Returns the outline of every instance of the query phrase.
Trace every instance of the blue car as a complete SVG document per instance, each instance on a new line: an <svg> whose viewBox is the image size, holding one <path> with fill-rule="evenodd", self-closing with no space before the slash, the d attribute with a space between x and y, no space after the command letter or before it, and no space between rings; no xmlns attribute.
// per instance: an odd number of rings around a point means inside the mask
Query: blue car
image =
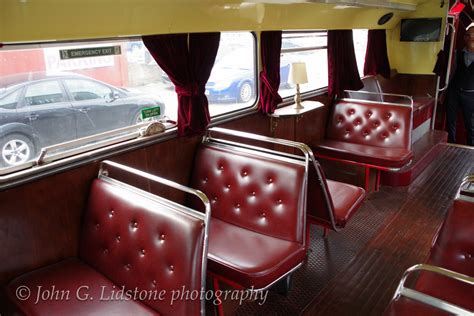
<svg viewBox="0 0 474 316"><path fill-rule="evenodd" d="M227 55L216 62L214 66L209 79L206 85L206 94L210 103L222 103L227 102L246 103L252 100L255 96L255 79L253 59L246 59L242 56L248 55L248 50L241 55L237 52ZM288 76L290 67L289 63L283 63L280 67L280 85L286 85L288 81Z"/></svg>

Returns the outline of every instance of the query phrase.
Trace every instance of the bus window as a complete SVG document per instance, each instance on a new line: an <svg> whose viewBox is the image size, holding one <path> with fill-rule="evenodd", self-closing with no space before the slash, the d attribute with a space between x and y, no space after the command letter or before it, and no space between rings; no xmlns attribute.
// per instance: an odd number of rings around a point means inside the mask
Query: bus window
<svg viewBox="0 0 474 316"><path fill-rule="evenodd" d="M363 75L363 71L365 59L366 50L367 46L368 30L366 29L355 29L357 30L353 30L353 35L354 47L356 58L359 73L362 78Z"/></svg>
<svg viewBox="0 0 474 316"><path fill-rule="evenodd" d="M213 68L206 86L206 93L209 103L209 109L211 117L237 110L253 106L255 103L257 95L257 85L256 72L257 74L256 59L255 38L253 34L249 32L222 32L219 48Z"/></svg>
<svg viewBox="0 0 474 316"><path fill-rule="evenodd" d="M294 95L295 91L294 86L288 83L288 76L291 63L296 62L305 62L307 71L308 83L300 85L301 92L306 92L319 89L326 87L328 83L327 56L327 31L295 32L284 31L282 37L282 44L280 64L280 83L279 94L284 98Z"/></svg>
<svg viewBox="0 0 474 316"><path fill-rule="evenodd" d="M10 126L0 131L0 168L16 166L35 159L42 148L134 125L141 120L141 109L160 107L158 118L169 117L174 120L177 115L175 96L170 98L171 92L162 77L162 73L139 38L115 40L101 40L84 42L44 44L6 45L0 51L0 105L0 126Z"/></svg>

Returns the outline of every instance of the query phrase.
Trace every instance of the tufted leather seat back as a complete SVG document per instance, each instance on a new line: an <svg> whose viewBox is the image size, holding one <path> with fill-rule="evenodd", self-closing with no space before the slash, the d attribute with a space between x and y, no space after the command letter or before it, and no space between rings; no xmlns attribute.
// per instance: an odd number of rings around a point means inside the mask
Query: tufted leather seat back
<svg viewBox="0 0 474 316"><path fill-rule="evenodd" d="M333 112L329 119L325 138L329 139L351 143L387 148L403 148L410 149L411 143L412 109L406 106L401 106L363 102L337 101L334 106Z"/></svg>
<svg viewBox="0 0 474 316"><path fill-rule="evenodd" d="M211 201L212 216L232 224L263 234L291 241L303 242L305 200L304 195L305 166L266 156L261 156L252 152L242 151L225 146L219 146L208 144L202 144L196 152L191 186L204 192Z"/></svg>
<svg viewBox="0 0 474 316"><path fill-rule="evenodd" d="M100 179L95 179L92 185L83 226L80 248L80 255L83 260L118 285L116 292L124 286L126 290L153 291L159 292L163 290L167 293L162 299L148 297L141 301L163 315L196 315L200 313L201 304L200 300L177 300L171 305L171 296L174 290L200 291L202 282L201 273L205 231L203 221L176 210L173 206L160 203L145 196ZM110 293L113 289L105 289L106 293Z"/></svg>
<svg viewBox="0 0 474 316"><path fill-rule="evenodd" d="M462 200L455 200L453 205L448 214L438 234L435 242L432 248L429 261L434 264L451 270L471 276L474 276L474 266L473 262L474 254L474 242L473 238L474 226L474 203Z"/></svg>

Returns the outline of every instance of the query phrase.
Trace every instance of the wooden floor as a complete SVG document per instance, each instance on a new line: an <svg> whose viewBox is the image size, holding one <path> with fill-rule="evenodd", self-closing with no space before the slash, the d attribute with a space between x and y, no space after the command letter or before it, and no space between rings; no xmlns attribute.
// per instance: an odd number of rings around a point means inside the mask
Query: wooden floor
<svg viewBox="0 0 474 316"><path fill-rule="evenodd" d="M474 173L474 150L446 145L435 160L409 187L399 188L382 187L380 191L372 194L346 228L339 233L331 233L328 239L322 239L320 229L312 228L311 252L306 263L294 276L293 288L287 298L271 292L265 304L261 306L255 303L249 302L239 307L235 313L239 315L381 315L391 298L404 270L412 265L424 261L428 256L431 243L451 204L461 179L468 173Z"/></svg>

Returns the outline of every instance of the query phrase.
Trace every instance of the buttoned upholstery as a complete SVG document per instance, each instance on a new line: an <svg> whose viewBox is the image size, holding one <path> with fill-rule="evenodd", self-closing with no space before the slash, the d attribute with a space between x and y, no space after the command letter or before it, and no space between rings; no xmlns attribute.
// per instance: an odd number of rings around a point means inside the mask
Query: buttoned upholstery
<svg viewBox="0 0 474 316"><path fill-rule="evenodd" d="M474 203L463 200L455 200L439 232L431 249L430 256L427 263L431 265L437 266L473 277L474 275L474 241L473 237L474 225ZM414 288L418 291L449 302L469 310L474 311L473 287L467 284L432 273L423 271L419 275ZM441 311L437 311L430 307L406 298L402 297L391 302L386 311L385 315L426 315L429 311L431 315L448 315Z"/></svg>
<svg viewBox="0 0 474 316"><path fill-rule="evenodd" d="M117 292L122 289L93 268L77 259L71 258L23 275L17 278L8 285L7 293L10 301L15 302L21 312L25 315L42 315L55 316L72 315L76 316L101 315L157 315L156 311L144 304L128 300L121 300L120 294L113 296L113 291ZM15 293L17 288L26 287L34 290L29 299L24 301L18 301ZM45 299L38 299L38 286L43 288L42 293L46 293L46 290L56 289L59 294L55 297L44 296Z"/></svg>
<svg viewBox="0 0 474 316"><path fill-rule="evenodd" d="M212 217L220 219L232 224L263 234L290 241L301 242L304 226L304 208L303 183L305 175L305 167L273 158L262 156L240 151L230 148L219 147L203 143L198 150L195 157L192 186L204 192L211 200Z"/></svg>
<svg viewBox="0 0 474 316"><path fill-rule="evenodd" d="M208 267L210 271L234 281L245 287L263 288L294 268L305 259L304 241L305 209L305 165L281 160L269 155L263 155L253 151L246 151L227 146L204 143L198 148L195 158L191 186L204 192L211 201L212 214L209 239Z"/></svg>
<svg viewBox="0 0 474 316"><path fill-rule="evenodd" d="M348 97L360 100L367 100L379 102L384 102L407 104L408 99L405 97L389 95L385 95L382 93L394 93L398 94L400 93L405 94L403 91L403 86L400 81L394 78L389 80L389 90L385 92L376 76L367 76L361 79L364 84L364 88L358 91L374 92L369 94L353 92L348 92ZM431 118L433 113L435 100L433 97L426 96L422 97L418 96L412 96L413 102L413 130Z"/></svg>
<svg viewBox="0 0 474 316"><path fill-rule="evenodd" d="M124 286L129 289L139 288L148 290L163 289L170 295L172 290L178 290L184 285L190 291L200 290L201 284L202 251L204 236L202 221L184 214L178 213L161 204L154 203L149 199L119 187L99 180L94 180L87 213L84 221L80 252L81 257L84 261L116 283ZM200 299L187 301L182 299L171 305L164 301L156 300L144 300L143 302L164 315L194 315L200 312Z"/></svg>
<svg viewBox="0 0 474 316"><path fill-rule="evenodd" d="M314 144L317 155L327 155L332 157L377 165L383 167L401 167L411 160L413 156L411 149L411 119L412 111L411 107L363 102L339 101L334 105L333 112L329 118L325 139Z"/></svg>
<svg viewBox="0 0 474 316"><path fill-rule="evenodd" d="M151 314L174 315L198 315L201 310L201 302L199 298L194 300L178 299L171 304L172 291L200 291L203 280L201 280L205 231L203 221L188 214L177 211L175 207L168 204L160 203L146 195L104 180L96 179L92 184L82 229L80 248L80 258L68 260L30 273L14 280L8 287L10 298L23 310L35 315L95 314L140 315ZM79 302L74 295L70 300L58 302L40 301L36 303L32 300L20 301L15 298L15 289L22 284L32 285L31 289L37 289L36 285L56 285L75 294L79 285L89 285L89 294L94 297L94 301ZM124 300L118 299L108 299L120 290L143 293ZM162 291L165 293L160 299L157 294ZM104 299L100 301L98 292Z"/></svg>

